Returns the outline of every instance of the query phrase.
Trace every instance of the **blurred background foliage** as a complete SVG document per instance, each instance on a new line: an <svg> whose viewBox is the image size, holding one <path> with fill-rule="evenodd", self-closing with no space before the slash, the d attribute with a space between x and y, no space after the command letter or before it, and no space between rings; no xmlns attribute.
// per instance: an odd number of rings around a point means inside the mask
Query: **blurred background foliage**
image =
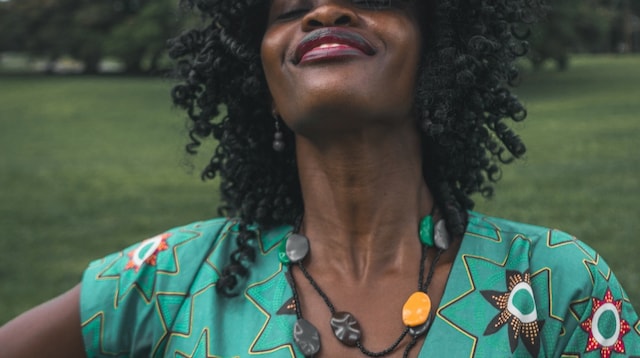
<svg viewBox="0 0 640 358"><path fill-rule="evenodd" d="M175 0L6 0L0 2L0 55L8 56L20 54L31 62L38 59L42 64L39 69L45 72L54 72L59 61L70 58L78 63L78 67L69 71L93 74L111 70L102 66L105 60L116 64L115 71L133 74L154 73L167 64L165 51L167 39L178 34L185 24L195 19L179 9Z"/></svg>
<svg viewBox="0 0 640 358"><path fill-rule="evenodd" d="M189 22L198 20L178 8L176 0L0 0L0 56L19 53L29 61L40 60L38 70L46 72L64 71L57 66L61 60L72 58L78 66L66 70L91 74L103 71L114 71L130 73L155 73L167 65L164 51L166 40L177 33ZM534 68L540 68L547 61L553 62L559 70L568 68L570 53L621 53L640 52L640 0L554 0L548 2L551 9L545 22L535 26L532 33L529 58ZM103 63L110 59L111 67Z"/></svg>
<svg viewBox="0 0 640 358"><path fill-rule="evenodd" d="M552 61L559 70L565 70L569 65L570 53L623 53L640 52L640 0L555 0L549 2L550 10L545 21L533 27L531 40L531 47L528 57L534 68L540 68L546 61Z"/></svg>

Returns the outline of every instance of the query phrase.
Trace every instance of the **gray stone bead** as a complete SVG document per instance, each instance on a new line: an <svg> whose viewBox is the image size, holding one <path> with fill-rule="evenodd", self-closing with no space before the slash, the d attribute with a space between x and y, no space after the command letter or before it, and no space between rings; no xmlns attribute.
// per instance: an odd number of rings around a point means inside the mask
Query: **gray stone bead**
<svg viewBox="0 0 640 358"><path fill-rule="evenodd" d="M344 344L348 346L355 346L357 342L360 338L362 333L361 328L359 324L353 315L347 312L336 312L331 316L330 324L336 337Z"/></svg>
<svg viewBox="0 0 640 358"><path fill-rule="evenodd" d="M293 334L295 343L302 352L306 357L311 357L319 352L320 348L321 348L319 332L317 330L312 324L305 319L301 318L294 325L294 330Z"/></svg>
<svg viewBox="0 0 640 358"><path fill-rule="evenodd" d="M435 225L434 230L434 244L438 249L447 250L450 245L450 239L449 234L446 228L445 221L440 219Z"/></svg>
<svg viewBox="0 0 640 358"><path fill-rule="evenodd" d="M308 239L304 236L299 234L293 234L288 237L286 244L286 254L290 261L293 263L299 262L305 258L309 252L309 243Z"/></svg>

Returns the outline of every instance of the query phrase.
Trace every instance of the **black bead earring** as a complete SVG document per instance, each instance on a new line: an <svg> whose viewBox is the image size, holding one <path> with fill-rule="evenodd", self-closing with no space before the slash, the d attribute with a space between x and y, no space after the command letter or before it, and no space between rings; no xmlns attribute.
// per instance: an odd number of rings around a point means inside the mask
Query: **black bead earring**
<svg viewBox="0 0 640 358"><path fill-rule="evenodd" d="M284 150L285 146L284 139L284 135L280 128L280 126L279 122L280 122L278 114L274 111L273 116L275 120L275 129L274 138L272 146L275 152L281 152Z"/></svg>

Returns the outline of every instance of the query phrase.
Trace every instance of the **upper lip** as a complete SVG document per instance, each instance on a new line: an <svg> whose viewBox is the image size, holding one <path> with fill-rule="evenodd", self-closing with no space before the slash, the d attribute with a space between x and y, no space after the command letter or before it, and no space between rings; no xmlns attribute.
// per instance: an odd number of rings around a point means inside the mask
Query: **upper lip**
<svg viewBox="0 0 640 358"><path fill-rule="evenodd" d="M298 64L305 54L315 48L324 44L329 44L333 43L342 44L358 49L367 55L371 55L375 54L375 49L365 38L356 32L346 28L332 27L328 27L315 30L306 35L296 47L294 55L294 62Z"/></svg>

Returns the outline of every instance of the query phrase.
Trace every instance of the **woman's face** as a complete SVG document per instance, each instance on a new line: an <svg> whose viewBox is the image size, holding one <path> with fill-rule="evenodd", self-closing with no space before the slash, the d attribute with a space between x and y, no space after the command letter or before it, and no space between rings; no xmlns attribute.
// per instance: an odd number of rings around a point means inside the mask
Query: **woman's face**
<svg viewBox="0 0 640 358"><path fill-rule="evenodd" d="M262 62L276 112L280 114L290 128L300 134L358 128L373 121L397 121L401 119L411 119L414 93L421 47L421 36L418 23L410 13L412 7L401 1L391 0L389 7L377 9L372 7L371 3L388 2L377 0L272 0L266 32L263 38L261 49Z"/></svg>

